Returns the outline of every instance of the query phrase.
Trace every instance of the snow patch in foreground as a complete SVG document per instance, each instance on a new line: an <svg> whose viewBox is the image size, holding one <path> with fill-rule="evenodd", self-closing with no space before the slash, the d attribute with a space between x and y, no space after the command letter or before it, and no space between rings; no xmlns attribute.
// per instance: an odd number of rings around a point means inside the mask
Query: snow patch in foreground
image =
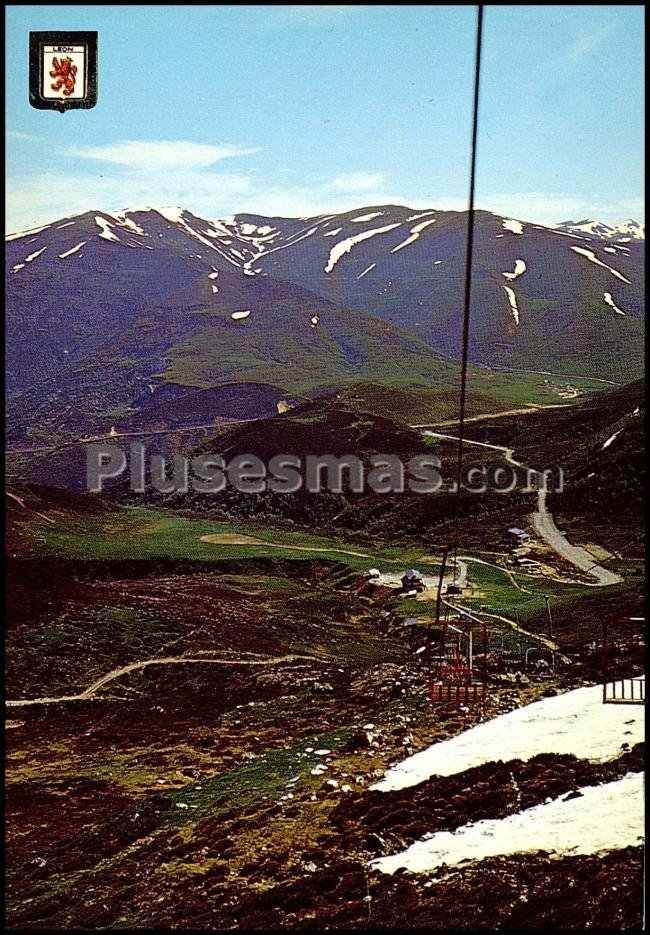
<svg viewBox="0 0 650 935"><path fill-rule="evenodd" d="M484 722L448 740L434 744L390 769L384 778L370 788L379 791L391 791L413 786L434 776L448 776L457 774L486 763L519 759L526 761L542 753L568 754L598 762L609 760L620 754L622 743L628 743L630 747L644 740L644 707L602 704L602 686L597 685L577 689L558 696L546 698Z"/></svg>
<svg viewBox="0 0 650 935"><path fill-rule="evenodd" d="M245 311L236 311L231 314L231 318L234 320L241 320L247 318L251 313L249 309Z"/></svg>
<svg viewBox="0 0 650 935"><path fill-rule="evenodd" d="M599 854L643 843L644 823L643 773L629 773L621 779L608 783L580 788L580 797L564 797L528 809L505 818L485 820L466 825L453 832L439 832L412 845L401 853L371 861L372 868L391 874L402 867L413 872L427 871L443 865L455 865L465 861L476 861L495 856L526 853L545 852L556 858L567 856Z"/></svg>

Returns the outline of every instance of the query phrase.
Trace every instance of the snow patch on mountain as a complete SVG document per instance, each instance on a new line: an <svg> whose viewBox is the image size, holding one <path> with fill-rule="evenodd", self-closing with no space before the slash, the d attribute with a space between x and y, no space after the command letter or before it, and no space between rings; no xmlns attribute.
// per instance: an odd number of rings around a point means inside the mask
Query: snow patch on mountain
<svg viewBox="0 0 650 935"><path fill-rule="evenodd" d="M154 209L166 219L176 224L197 240L216 252L225 259L232 265L238 268L242 268L242 263L237 261L228 253L220 249L213 243L204 236L189 225L183 216L184 212L183 209L176 207L167 207ZM238 253L240 260L244 260L242 254ZM210 236L219 236L217 234Z"/></svg>
<svg viewBox="0 0 650 935"><path fill-rule="evenodd" d="M626 241L645 239L645 226L632 219L627 219L618 223L610 224L597 220L585 219L580 221L564 221L556 226L567 231L578 231L586 235L606 239L615 239L623 235Z"/></svg>
<svg viewBox="0 0 650 935"><path fill-rule="evenodd" d="M630 280L625 277L618 271L599 260L591 250L581 247L575 246L571 246L571 250L585 257L593 263L601 267L606 269L622 281L628 284L631 284Z"/></svg>
<svg viewBox="0 0 650 935"><path fill-rule="evenodd" d="M389 231L401 226L401 222L397 222L383 227L370 230L358 235L347 238L334 246L330 252L329 258L325 268L325 273L330 273L334 268L341 257L350 252L355 245L365 240L375 236Z"/></svg>
<svg viewBox="0 0 650 935"><path fill-rule="evenodd" d="M515 234L523 234L524 229L523 225L520 221L512 219L503 219L503 228Z"/></svg>
<svg viewBox="0 0 650 935"><path fill-rule="evenodd" d="M65 258L69 256L78 252L88 241L83 241L78 244L69 250L63 253L58 255L60 259L61 258Z"/></svg>
<svg viewBox="0 0 650 935"><path fill-rule="evenodd" d="M410 236L396 247L391 250L391 253L395 253L417 240L424 229L435 222L436 219L429 219L431 220L424 221L412 227Z"/></svg>
<svg viewBox="0 0 650 935"><path fill-rule="evenodd" d="M616 305L610 292L604 292L603 296L604 300L617 314L625 316L625 312L624 312Z"/></svg>
<svg viewBox="0 0 650 935"><path fill-rule="evenodd" d="M504 289L507 295L510 306L515 323L519 326L519 313L515 291L510 287L504 285Z"/></svg>
<svg viewBox="0 0 650 935"><path fill-rule="evenodd" d="M40 255L47 250L47 246L46 246L28 255L25 259L25 263L30 263Z"/></svg>
<svg viewBox="0 0 650 935"><path fill-rule="evenodd" d="M527 269L525 261L521 259L517 259L515 262L514 272L503 272L503 276L507 279L512 281L516 279L524 273Z"/></svg>
<svg viewBox="0 0 650 935"><path fill-rule="evenodd" d="M10 241L32 235L43 231L49 228L52 225L48 224L37 228L31 229L25 231L13 233L5 236L5 241Z"/></svg>
<svg viewBox="0 0 650 935"><path fill-rule="evenodd" d="M373 269L376 267L376 263L373 263L364 270L357 278L358 281L362 278Z"/></svg>
<svg viewBox="0 0 650 935"><path fill-rule="evenodd" d="M100 229L100 233L98 236L109 241L120 242L119 238L112 232L110 222L101 216L95 216L95 222Z"/></svg>
<svg viewBox="0 0 650 935"><path fill-rule="evenodd" d="M436 213L433 209L428 211L424 212L418 214L412 215L407 218L408 222L418 220L423 217L426 217L432 214Z"/></svg>
<svg viewBox="0 0 650 935"><path fill-rule="evenodd" d="M359 223L369 221L375 218L383 215L383 212L376 212L367 214L351 219L352 223Z"/></svg>
<svg viewBox="0 0 650 935"><path fill-rule="evenodd" d="M183 221L184 209L178 206L164 206L153 209L167 220L173 223L179 223Z"/></svg>
<svg viewBox="0 0 650 935"><path fill-rule="evenodd" d="M127 216L127 212L120 212L113 215L113 216L121 226L125 226L135 233L141 236L148 236L143 229L130 218Z"/></svg>

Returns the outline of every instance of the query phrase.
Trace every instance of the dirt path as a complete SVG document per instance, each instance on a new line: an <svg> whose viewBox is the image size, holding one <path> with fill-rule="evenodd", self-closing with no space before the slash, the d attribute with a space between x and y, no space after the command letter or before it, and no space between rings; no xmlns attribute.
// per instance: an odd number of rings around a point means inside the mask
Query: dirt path
<svg viewBox="0 0 650 935"><path fill-rule="evenodd" d="M213 544L230 545L246 545L261 546L271 548L313 552L317 553L330 552L371 559L374 557L367 553L325 546L321 547L312 547L300 545L293 545L270 542L242 534L230 533L217 533L215 534L208 534L200 537L200 541ZM399 561L393 559L381 559L393 563Z"/></svg>
<svg viewBox="0 0 650 935"><path fill-rule="evenodd" d="M7 490L5 492L7 497L18 503L20 507L31 512L40 517L50 524L54 524L55 521L52 518L41 512L30 508L25 504L24 500L15 494Z"/></svg>
<svg viewBox="0 0 650 935"><path fill-rule="evenodd" d="M534 413L548 409L567 408L573 404L555 404L539 405L531 404L530 406L523 408L481 414L465 418L465 424L498 418ZM408 426L415 429L443 427L458 425L460 421L457 419L438 422L431 422L424 424L417 424Z"/></svg>
<svg viewBox="0 0 650 935"><path fill-rule="evenodd" d="M56 445L27 448L17 448L9 449L10 454L27 454L58 451L79 445L113 440L118 438L139 437L168 434L180 434L192 431L209 429L216 431L219 427L213 423L201 424L160 429L147 429L109 433L99 435L82 437L64 441ZM232 419L225 417L219 417L223 426L236 425L257 421L256 419Z"/></svg>
<svg viewBox="0 0 650 935"><path fill-rule="evenodd" d="M489 443L471 440L465 438L463 443L486 448L502 453L506 461L514 466L521 467L526 467L520 463L514 460L514 450L510 448ZM434 437L457 442L458 436L441 433L430 430L426 430L421 433L429 437Z"/></svg>
<svg viewBox="0 0 650 935"><path fill-rule="evenodd" d="M258 666L277 665L282 663L303 660L323 662L320 657L297 654L287 654L283 656L260 659L222 659L191 657L163 657L133 662L121 667L112 670L94 682L87 688L78 694L52 697L43 697L31 699L6 700L6 707L20 707L89 700L93 698L100 689L123 675L155 665L180 664L189 664L235 665Z"/></svg>

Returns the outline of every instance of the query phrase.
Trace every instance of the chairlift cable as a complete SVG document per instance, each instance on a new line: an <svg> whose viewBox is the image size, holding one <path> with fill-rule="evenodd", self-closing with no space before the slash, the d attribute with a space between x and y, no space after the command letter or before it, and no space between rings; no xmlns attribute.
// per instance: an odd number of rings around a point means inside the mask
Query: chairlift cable
<svg viewBox="0 0 650 935"><path fill-rule="evenodd" d="M465 273L462 344L460 401L459 408L459 426L457 464L456 492L459 502L462 488L463 452L466 405L466 391L469 349L471 294L472 269L474 240L475 189L480 78L483 23L483 4L477 4L475 57L474 82L470 158L470 168ZM457 511L454 544L453 581L457 582L458 568L457 556L460 522L460 515Z"/></svg>

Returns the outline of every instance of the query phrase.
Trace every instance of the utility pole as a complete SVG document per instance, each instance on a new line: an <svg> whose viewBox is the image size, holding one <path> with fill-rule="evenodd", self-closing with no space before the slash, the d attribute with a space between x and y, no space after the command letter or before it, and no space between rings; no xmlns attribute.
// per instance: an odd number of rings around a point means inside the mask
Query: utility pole
<svg viewBox="0 0 650 935"><path fill-rule="evenodd" d="M553 639L553 624L550 606L550 598L548 595L544 595L544 598L549 625L549 636Z"/></svg>
<svg viewBox="0 0 650 935"><path fill-rule="evenodd" d="M442 588L449 549L449 545L444 545L437 589L435 616L436 627L439 627L440 621L440 615ZM431 663L431 619L429 618L427 629L427 667L430 673Z"/></svg>
<svg viewBox="0 0 650 935"><path fill-rule="evenodd" d="M550 598L548 595L544 595L544 597L549 624L549 635L552 640L553 638L553 624L550 606ZM551 649L552 671L555 674L555 654Z"/></svg>
<svg viewBox="0 0 650 935"><path fill-rule="evenodd" d="M607 690L608 668L608 626L606 614L603 619L603 631L602 654L602 668L603 690L603 703L607 703Z"/></svg>

